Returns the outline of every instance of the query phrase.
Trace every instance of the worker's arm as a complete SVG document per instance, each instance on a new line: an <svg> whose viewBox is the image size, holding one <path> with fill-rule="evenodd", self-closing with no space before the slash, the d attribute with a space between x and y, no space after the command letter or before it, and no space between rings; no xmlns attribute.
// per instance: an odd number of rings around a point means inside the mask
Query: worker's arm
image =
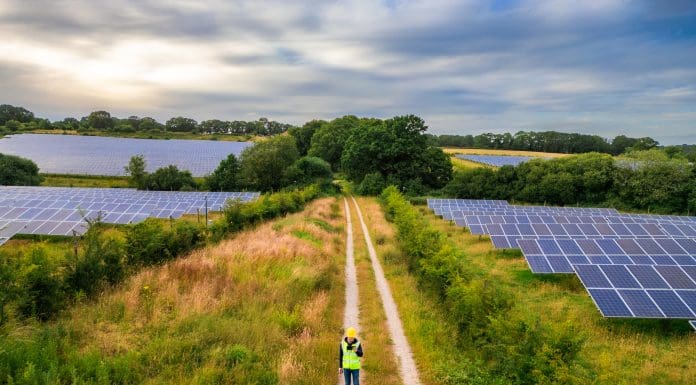
<svg viewBox="0 0 696 385"><path fill-rule="evenodd" d="M343 364L343 353L342 344L339 344L339 368L342 368Z"/></svg>
<svg viewBox="0 0 696 385"><path fill-rule="evenodd" d="M358 346L357 351L356 349L356 354L358 357L362 357L363 355L362 343L361 342Z"/></svg>

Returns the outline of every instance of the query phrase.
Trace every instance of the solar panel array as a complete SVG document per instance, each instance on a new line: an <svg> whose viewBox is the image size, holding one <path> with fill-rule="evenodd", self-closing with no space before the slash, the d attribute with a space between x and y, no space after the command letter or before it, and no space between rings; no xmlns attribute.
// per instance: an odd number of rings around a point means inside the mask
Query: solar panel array
<svg viewBox="0 0 696 385"><path fill-rule="evenodd" d="M457 154L456 157L460 159L467 160L488 165L497 167L506 166L504 165L516 166L520 164L528 161L536 157L520 156L507 156L485 155L479 155Z"/></svg>
<svg viewBox="0 0 696 385"><path fill-rule="evenodd" d="M194 214L204 211L207 206L208 211L220 211L229 199L247 202L257 199L260 194L256 192L185 192L143 191L130 189L37 187L8 187L0 186L0 246L16 234L70 235L83 234L86 230L86 219L93 219L100 215L102 221L106 223L121 224L138 223L150 217L159 218L178 218L185 214Z"/></svg>
<svg viewBox="0 0 696 385"><path fill-rule="evenodd" d="M162 140L63 135L33 134L22 134L0 138L0 153L21 156L32 160L38 165L42 173L122 176L126 173L124 169L133 155L144 155L148 172L173 164L182 169L189 170L193 176L204 176L214 171L222 160L232 153L239 156L244 149L253 144L249 142L214 141L198 140Z"/></svg>
<svg viewBox="0 0 696 385"><path fill-rule="evenodd" d="M515 248L521 250L531 270L535 273L570 273L578 276L604 317L696 319L696 217L635 214L623 214L613 209L599 208L575 208L536 206L516 206L500 200L472 200L430 199L427 204L436 214L470 230L472 234L489 235L495 248Z"/></svg>

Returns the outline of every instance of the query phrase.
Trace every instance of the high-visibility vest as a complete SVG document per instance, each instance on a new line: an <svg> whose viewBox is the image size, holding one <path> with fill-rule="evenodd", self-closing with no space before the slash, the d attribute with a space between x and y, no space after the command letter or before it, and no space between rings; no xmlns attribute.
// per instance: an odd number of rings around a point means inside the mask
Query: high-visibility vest
<svg viewBox="0 0 696 385"><path fill-rule="evenodd" d="M360 370L360 359L357 355L357 350L361 342L357 341L353 344L353 350L347 350L348 344L344 339L342 342L343 359L342 366L343 369Z"/></svg>

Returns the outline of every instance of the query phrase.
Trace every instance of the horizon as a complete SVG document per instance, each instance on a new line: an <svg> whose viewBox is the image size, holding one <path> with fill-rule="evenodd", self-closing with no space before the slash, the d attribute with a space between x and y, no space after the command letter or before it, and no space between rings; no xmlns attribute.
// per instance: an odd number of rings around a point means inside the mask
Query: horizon
<svg viewBox="0 0 696 385"><path fill-rule="evenodd" d="M295 125L314 119L330 120L345 115L385 118L411 113L424 118L430 133L459 135L527 131L574 132L612 138L618 135L655 138L662 145L696 144L696 6L688 0L668 2L604 0L581 5L563 1L501 0L492 2L408 1L277 2L271 7L252 2L177 2L120 0L106 3L76 1L71 3L9 0L0 4L0 31L8 38L0 42L0 100L53 120L83 116L100 109L124 119L130 115L150 116L162 122L171 117L184 116L196 119L257 120L261 117Z"/></svg>

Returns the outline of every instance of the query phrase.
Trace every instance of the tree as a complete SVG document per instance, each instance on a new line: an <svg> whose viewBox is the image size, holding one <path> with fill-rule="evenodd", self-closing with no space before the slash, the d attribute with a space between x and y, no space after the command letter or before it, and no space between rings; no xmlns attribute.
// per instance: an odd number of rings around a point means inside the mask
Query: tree
<svg viewBox="0 0 696 385"><path fill-rule="evenodd" d="M304 186L315 182L330 183L333 177L333 174L329 163L320 158L306 156L299 159L289 167L287 168L285 173L286 185Z"/></svg>
<svg viewBox="0 0 696 385"><path fill-rule="evenodd" d="M143 155L136 155L131 157L129 163L125 168L126 173L130 176L132 185L140 189L144 189L146 184L147 175L146 168L146 163Z"/></svg>
<svg viewBox="0 0 696 385"><path fill-rule="evenodd" d="M190 172L185 170L180 170L174 165L169 165L169 166L158 169L152 174L147 175L145 187L150 190L168 191L191 190L195 189L197 185Z"/></svg>
<svg viewBox="0 0 696 385"><path fill-rule="evenodd" d="M39 174L39 168L33 161L15 156L0 154L0 185L10 185L33 186L39 185L43 179Z"/></svg>
<svg viewBox="0 0 696 385"><path fill-rule="evenodd" d="M436 188L443 187L451 178L452 165L448 156L439 148L432 146L431 142L425 134L427 127L422 119L413 115L405 115L383 121L375 119L363 119L345 143L341 159L341 167L349 180L360 183L367 174L380 173L388 184L395 184L402 189L407 189L414 193L422 193L425 187Z"/></svg>
<svg viewBox="0 0 696 385"><path fill-rule="evenodd" d="M80 122L76 119L71 117L68 117L59 122L59 126L66 130L76 130L80 127Z"/></svg>
<svg viewBox="0 0 696 385"><path fill-rule="evenodd" d="M239 189L239 173L240 165L238 159L234 154L230 154L227 158L221 161L221 162L214 172L206 178L206 180L208 187L211 191L234 191Z"/></svg>
<svg viewBox="0 0 696 385"><path fill-rule="evenodd" d="M293 127L288 130L289 134L295 137L297 144L298 150L301 156L307 155L311 145L311 141L314 134L322 125L326 124L326 122L322 120L313 120L306 123L301 127Z"/></svg>
<svg viewBox="0 0 696 385"><path fill-rule="evenodd" d="M94 111L88 115L87 120L88 127L95 129L104 130L112 129L115 125L110 113L106 111Z"/></svg>
<svg viewBox="0 0 696 385"><path fill-rule="evenodd" d="M329 162L334 170L338 170L341 165L341 158L345 143L348 138L359 125L359 119L354 116L343 116L345 117L335 119L328 123L321 125L312 136L308 155L321 158Z"/></svg>
<svg viewBox="0 0 696 385"><path fill-rule="evenodd" d="M19 130L22 126L22 125L23 124L16 120L7 120L9 121L5 122L5 127L11 131L11 132L15 132Z"/></svg>
<svg viewBox="0 0 696 385"><path fill-rule="evenodd" d="M194 131L197 127L197 123L194 119L182 117L176 117L168 120L165 125L167 131L184 132L190 132Z"/></svg>
<svg viewBox="0 0 696 385"><path fill-rule="evenodd" d="M216 119L212 119L210 120L206 120L201 122L199 126L202 131L213 134L218 133L227 133L229 126L229 122L223 121Z"/></svg>
<svg viewBox="0 0 696 385"><path fill-rule="evenodd" d="M5 125L6 121L15 120L22 123L28 123L34 120L34 114L22 107L17 107L10 105L6 104L2 104L0 107L0 125Z"/></svg>
<svg viewBox="0 0 696 385"><path fill-rule="evenodd" d="M162 130L165 126L158 122L153 118L149 117L145 117L141 119L138 125L139 130L143 131L158 130Z"/></svg>
<svg viewBox="0 0 696 385"><path fill-rule="evenodd" d="M264 141L256 143L254 146L247 148L241 153L240 179L245 186L263 191L277 190L283 186L284 178L286 169L291 165L299 158L299 154L295 140L292 136L276 136Z"/></svg>

